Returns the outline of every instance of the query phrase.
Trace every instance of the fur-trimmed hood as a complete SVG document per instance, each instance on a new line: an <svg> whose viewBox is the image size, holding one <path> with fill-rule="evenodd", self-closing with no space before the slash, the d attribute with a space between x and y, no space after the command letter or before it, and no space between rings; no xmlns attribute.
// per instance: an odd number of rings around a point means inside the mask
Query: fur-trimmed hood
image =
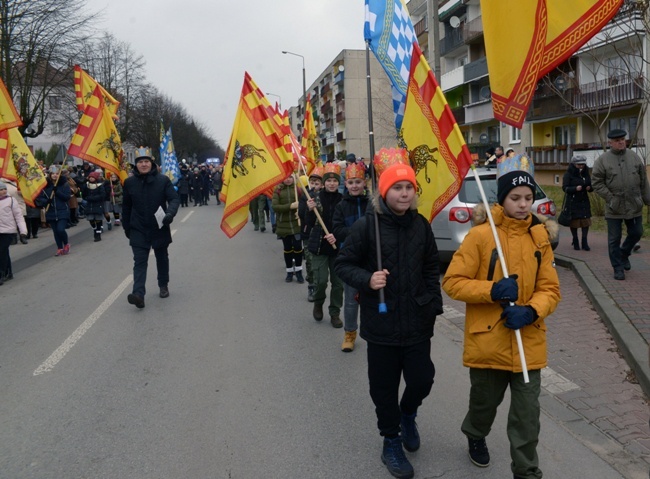
<svg viewBox="0 0 650 479"><path fill-rule="evenodd" d="M553 247L554 250L559 241L560 228L556 221L540 214L531 213L531 218L525 221L530 221L530 226L531 228L538 224L540 224L544 226L548 232L549 240ZM488 221L486 209L484 203L480 203L474 207L472 215L472 222L474 226L484 223ZM504 214L502 205L494 204L491 210L496 225L500 224L499 218L503 218Z"/></svg>

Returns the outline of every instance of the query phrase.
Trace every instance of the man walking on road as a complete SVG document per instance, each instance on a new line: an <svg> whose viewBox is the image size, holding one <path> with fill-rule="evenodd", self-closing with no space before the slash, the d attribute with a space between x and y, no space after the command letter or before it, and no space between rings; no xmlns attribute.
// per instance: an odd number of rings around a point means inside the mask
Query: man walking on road
<svg viewBox="0 0 650 479"><path fill-rule="evenodd" d="M134 175L125 181L123 190L123 228L133 250L134 264L133 271L134 281L132 294L128 294L128 302L141 309L145 307L144 301L149 252L153 248L156 259L158 284L161 298L168 298L169 267L168 246L172 242L170 226L179 208L179 198L169 178L159 173L153 162L152 149L140 147L135 152L135 167ZM165 214L160 227L155 215L160 208Z"/></svg>
<svg viewBox="0 0 650 479"><path fill-rule="evenodd" d="M610 261L614 271L614 279L619 280L625 280L625 271L631 269L629 258L633 248L643 235L643 225L642 212L643 204L650 205L650 189L644 164L637 154L626 148L626 130L616 129L608 133L608 142L610 149L598 157L594 165L592 176L592 186L595 192L605 200L605 218L607 222L608 234L608 248ZM628 232L625 241L621 244L623 221Z"/></svg>

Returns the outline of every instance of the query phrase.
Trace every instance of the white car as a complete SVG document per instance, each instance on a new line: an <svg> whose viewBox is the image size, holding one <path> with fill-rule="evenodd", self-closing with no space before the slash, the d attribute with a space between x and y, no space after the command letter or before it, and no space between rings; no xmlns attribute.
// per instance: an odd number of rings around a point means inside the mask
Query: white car
<svg viewBox="0 0 650 479"><path fill-rule="evenodd" d="M481 200L480 192L473 172L470 170L466 176L459 192L433 220L431 224L436 240L441 262L449 263L453 255L460 245L472 225L471 220L472 210ZM496 169L476 168L489 204L497 203L497 174ZM552 199L548 198L543 190L538 186L532 211L536 213L554 218L556 214L556 206Z"/></svg>

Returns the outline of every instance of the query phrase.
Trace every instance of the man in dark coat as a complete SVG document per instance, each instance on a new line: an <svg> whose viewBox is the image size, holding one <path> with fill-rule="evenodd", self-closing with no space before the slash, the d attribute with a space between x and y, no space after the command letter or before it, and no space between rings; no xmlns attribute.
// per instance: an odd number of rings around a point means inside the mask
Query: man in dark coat
<svg viewBox="0 0 650 479"><path fill-rule="evenodd" d="M133 250L134 262L133 274L134 278L133 293L128 295L128 302L139 308L144 308L145 287L149 252L153 248L156 259L158 284L161 298L168 298L169 264L168 247L172 240L170 226L179 208L179 198L169 178L159 173L153 162L151 148L137 148L135 154L136 167L133 175L124 182L123 203L123 228ZM160 227L155 213L161 209L165 214Z"/></svg>

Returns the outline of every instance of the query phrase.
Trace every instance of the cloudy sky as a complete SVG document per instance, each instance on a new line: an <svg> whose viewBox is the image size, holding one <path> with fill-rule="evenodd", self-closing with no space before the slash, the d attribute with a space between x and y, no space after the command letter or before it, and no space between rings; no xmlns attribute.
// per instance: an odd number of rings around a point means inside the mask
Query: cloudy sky
<svg viewBox="0 0 650 479"><path fill-rule="evenodd" d="M364 0L246 0L238 2L231 0L87 0L89 11L105 10L99 27L114 34L117 39L129 43L134 51L145 56L147 78L165 94L184 106L188 113L203 124L225 150L232 129L245 71L249 72L261 90L281 96L283 109L296 105L302 93L302 61L299 57L281 54L284 49L305 56L306 78L308 87L342 49L366 49L363 38ZM274 102L278 97L269 95L269 101Z"/></svg>

